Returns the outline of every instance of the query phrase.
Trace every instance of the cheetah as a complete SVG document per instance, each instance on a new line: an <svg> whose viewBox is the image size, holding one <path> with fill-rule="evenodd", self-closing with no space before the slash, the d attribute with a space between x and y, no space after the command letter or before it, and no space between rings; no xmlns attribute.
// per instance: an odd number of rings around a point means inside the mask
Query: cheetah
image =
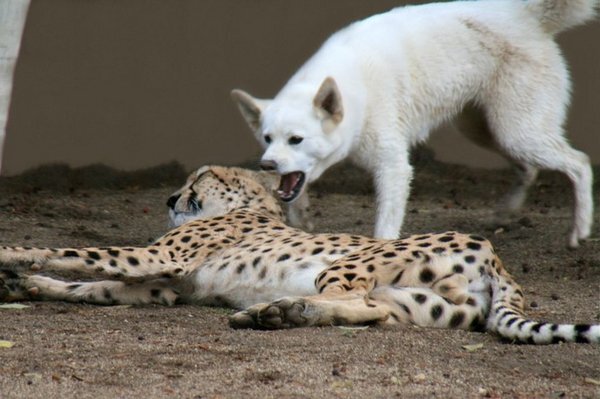
<svg viewBox="0 0 600 399"><path fill-rule="evenodd" d="M347 234L312 234L288 226L276 197L278 178L272 173L205 165L191 174L184 186L167 200L172 222L176 227L147 247L34 248L0 246L0 301L55 300L105 305L128 304L134 305L153 304L172 305L178 303L225 306L241 310L231 316L229 322L232 328L276 329L314 326L412 323L419 326L487 331L511 342L544 344L561 341L600 343L600 325L553 324L531 320L525 315L523 291L504 267L489 241L480 236L449 232L413 236L403 239L385 240ZM40 273L65 271L105 280L66 281Z"/></svg>

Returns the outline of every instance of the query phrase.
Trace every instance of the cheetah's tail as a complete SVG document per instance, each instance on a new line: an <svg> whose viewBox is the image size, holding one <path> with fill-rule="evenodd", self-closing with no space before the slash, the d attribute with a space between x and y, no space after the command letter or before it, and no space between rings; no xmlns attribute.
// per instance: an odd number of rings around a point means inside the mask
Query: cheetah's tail
<svg viewBox="0 0 600 399"><path fill-rule="evenodd" d="M582 324L557 324L537 321L529 319L522 311L522 302L518 300L520 288L506 282L513 279L508 276L499 276L498 282L494 280L492 304L488 320L488 330L493 331L506 340L527 344L553 344L561 342L594 343L600 343L600 325Z"/></svg>

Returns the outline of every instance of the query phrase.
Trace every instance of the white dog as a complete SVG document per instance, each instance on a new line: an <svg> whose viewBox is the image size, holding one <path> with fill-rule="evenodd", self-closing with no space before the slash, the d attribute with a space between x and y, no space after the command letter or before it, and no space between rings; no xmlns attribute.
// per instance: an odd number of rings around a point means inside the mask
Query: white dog
<svg viewBox="0 0 600 399"><path fill-rule="evenodd" d="M552 35L593 17L598 0L493 0L489 1L463 1L403 7L354 23L330 37L316 54L298 71L272 100L259 100L238 89L231 92L244 117L266 149L261 162L262 168L275 170L282 175L280 195L284 201L295 201L303 192L305 185L317 179L327 168L347 157L373 173L378 203L375 237L397 238L403 221L412 173L408 155L411 146L426 140L433 127L456 116L462 132L476 143L495 150L517 167L520 180L504 202L503 211L515 211L522 205L528 188L535 179L539 168L558 170L566 174L574 185L575 195L574 223L568 244L573 247L590 235L593 212L591 167L587 156L571 148L564 136L563 125L569 100L570 81L565 62Z"/></svg>

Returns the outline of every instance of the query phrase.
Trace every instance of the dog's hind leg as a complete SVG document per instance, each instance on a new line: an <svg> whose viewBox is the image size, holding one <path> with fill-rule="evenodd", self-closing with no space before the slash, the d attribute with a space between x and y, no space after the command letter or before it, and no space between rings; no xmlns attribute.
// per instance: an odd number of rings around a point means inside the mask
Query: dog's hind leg
<svg viewBox="0 0 600 399"><path fill-rule="evenodd" d="M568 77L562 63L557 61L554 65L550 64L545 68L528 68L528 65L516 65L513 71L507 69L503 71L504 79L497 81L495 86L485 98L485 114L496 144L509 157L522 165L531 165L530 171L525 170L525 177L532 180L534 167L559 171L568 176L574 187L575 199L573 225L569 240L569 247L578 247L579 241L589 237L593 218L592 171L589 159L585 154L572 148L564 137L563 124L568 103Z"/></svg>
<svg viewBox="0 0 600 399"><path fill-rule="evenodd" d="M521 209L526 199L528 190L535 181L538 174L538 168L529 163L519 162L505 152L497 145L491 132L483 111L479 108L469 103L456 119L455 124L462 134L476 144L483 148L496 152L507 160L511 165L517 176L517 178L509 192L498 202L496 213L499 219L504 219L513 214Z"/></svg>

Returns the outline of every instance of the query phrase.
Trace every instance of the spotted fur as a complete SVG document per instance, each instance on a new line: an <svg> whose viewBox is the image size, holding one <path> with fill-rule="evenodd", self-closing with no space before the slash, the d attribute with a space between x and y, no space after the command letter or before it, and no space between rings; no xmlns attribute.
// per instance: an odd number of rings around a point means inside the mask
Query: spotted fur
<svg viewBox="0 0 600 399"><path fill-rule="evenodd" d="M281 328L338 324L411 323L422 326L494 332L508 341L541 344L563 341L600 342L600 326L544 323L531 320L524 314L523 292L504 267L488 240L478 236L449 232L414 236L399 240L381 240L346 234L310 234L283 224L281 210L272 193L277 180L265 173L211 166L201 168L190 176L183 188L170 197L168 204L173 222L179 225L148 247L52 248L0 247L0 300L13 301L33 299L112 304L155 304L171 305L178 302L227 306L244 310L232 315L230 325L236 328ZM23 273L22 263L44 272L69 271L108 279L97 281L65 281L39 274Z"/></svg>

